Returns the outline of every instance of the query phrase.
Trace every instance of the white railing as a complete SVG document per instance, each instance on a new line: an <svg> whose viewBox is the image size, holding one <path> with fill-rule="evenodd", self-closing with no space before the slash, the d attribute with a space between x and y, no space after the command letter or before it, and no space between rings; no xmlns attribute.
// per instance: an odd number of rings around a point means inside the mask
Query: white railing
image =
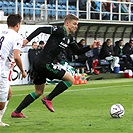
<svg viewBox="0 0 133 133"><path fill-rule="evenodd" d="M22 1L19 4L18 0L14 0L14 6L10 5L8 8L8 5L0 5L0 9L1 7L5 14L5 15L9 15L9 8L10 10L12 9L14 13L18 13L22 15L23 20L43 21L56 20L60 20L64 18L66 14L71 13L72 13L78 16L80 18L78 19L89 20L103 21L104 20L108 22L109 21L115 21L119 22L124 21L129 22L133 21L133 3L131 2L119 2L115 1L97 0L87 0L85 4L85 9L80 9L81 4L81 0L77 0L71 5L72 0L66 0L66 2L64 3L60 3L61 0L56 0L55 3L50 3L49 1L51 0L44 0L40 3L41 0L32 0L31 4L25 3L24 4L24 0L20 0ZM103 11L102 8L102 4L103 2L107 2L110 3L110 11ZM97 10L93 8L95 10L92 10L92 1L95 2L99 2L97 7L100 8ZM111 8L114 4L117 9L117 11L115 11ZM127 9L127 12L125 12L121 9L124 9L124 6L128 8L124 10L126 11ZM109 17L104 17L106 15Z"/></svg>

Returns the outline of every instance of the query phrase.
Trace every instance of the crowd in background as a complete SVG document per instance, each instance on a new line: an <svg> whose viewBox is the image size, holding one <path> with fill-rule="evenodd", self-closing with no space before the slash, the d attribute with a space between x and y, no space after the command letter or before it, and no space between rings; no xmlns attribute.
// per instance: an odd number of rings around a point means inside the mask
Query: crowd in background
<svg viewBox="0 0 133 133"><path fill-rule="evenodd" d="M100 61L103 60L108 61L110 65L109 66L108 72L114 72L114 68L116 67L120 67L120 70L123 71L128 69L132 70L133 58L133 41L132 39L128 41L130 42L123 43L125 42L121 39L115 42L115 44L112 44L112 40L111 39L107 39L101 46L100 48L94 49L88 52L86 52L86 54L78 56L75 60L77 62L84 63L86 66L87 71L91 71L91 69L95 70L92 72L95 74L99 74L99 73L96 69L98 64L99 65L100 65ZM84 40L85 39L81 39L78 44L82 45L81 44L82 40ZM70 52L66 55L69 55L70 57ZM72 61L70 58L69 59L69 61ZM88 68L87 66L89 66L89 70ZM87 65L86 63L87 60Z"/></svg>
<svg viewBox="0 0 133 133"><path fill-rule="evenodd" d="M111 19L115 20L119 20L119 4L117 3L112 3L112 6L110 2L105 2L103 1L100 5L100 1L98 1L90 0L89 6L91 11L93 11L94 11L94 13L92 12L91 14L91 18L94 19L98 19L100 18L98 13L95 13L96 12L100 12L100 8L101 8L102 14L102 20L110 20L110 13L112 8L113 16L112 16L113 18ZM123 3L121 5L121 13L129 13L129 4ZM79 10L86 10L86 1L88 0L83 0L79 2ZM128 15L126 15L122 14L121 16L121 20L128 20ZM122 2L133 2L133 0L115 0L113 1ZM133 12L133 8L131 5L131 13ZM131 19L132 20L133 20L132 16Z"/></svg>
<svg viewBox="0 0 133 133"><path fill-rule="evenodd" d="M28 50L28 55L29 63L30 69L29 67L30 71L30 77L32 81L33 79L33 70L32 72L33 68L32 67L33 61L36 57L42 50L43 49L45 44L44 41L40 41L38 45L38 43L34 41L33 43L32 41L32 48Z"/></svg>
<svg viewBox="0 0 133 133"><path fill-rule="evenodd" d="M101 71L97 70L97 66L100 66L100 60L104 60L109 62L108 70L105 72L109 72L114 73L114 68L117 66L119 66L121 71L128 70L132 70L133 68L132 66L133 62L133 41L132 39L125 43L122 39L119 40L114 43L116 44L112 44L112 40L111 39L107 39L101 46L100 48L93 49L90 51L78 56L73 54L69 47L64 51L63 50L60 54L54 61L55 64L59 64L62 62L68 62L71 66L71 62L81 63L84 64L86 74L99 74L100 72ZM30 67L30 75L31 81L33 78L32 67L32 63L35 58L41 51L45 46L44 42L42 41L40 41L38 46L37 42L32 42L32 48L28 50L28 55ZM81 47L85 47L83 46L87 45L84 38L78 42L78 46Z"/></svg>
<svg viewBox="0 0 133 133"><path fill-rule="evenodd" d="M133 2L133 0L113 0L111 1L115 1L113 3L109 2L112 0L107 0L102 2L101 1L89 0L79 0L79 2L77 5L77 0L69 0L67 6L67 2L64 0L58 0L58 6L56 9L56 0L47 0L47 2L45 3L45 0L36 0L35 3L35 8L33 5L33 0L23 0L23 15L24 19L29 20L35 19L34 17L33 19L34 10L35 12L35 16L37 20L48 18L49 19L62 19L65 17L66 13L71 13L77 15L79 15L79 19L80 18L86 19L86 16L90 15L90 19L110 20L112 20L133 21L133 14L132 16L133 11L133 4L128 4L128 2ZM15 13L16 8L15 5L15 0L10 0L8 1L4 1L0 6L0 10L2 9L3 11L6 16L10 14L11 13ZM21 13L21 0L18 0L18 13L22 14ZM89 9L87 9L87 4L86 6L87 1L89 1L88 4ZM130 19L129 15L130 17L129 11L131 14L131 19ZM46 7L47 12L45 11L45 7ZM46 4L47 3L47 5L48 6L43 6ZM12 4L9 2L12 1ZM123 2L124 3L119 3L119 2ZM78 11L77 13L77 9L79 9ZM118 9L121 8L121 10ZM89 13L88 15L86 14Z"/></svg>

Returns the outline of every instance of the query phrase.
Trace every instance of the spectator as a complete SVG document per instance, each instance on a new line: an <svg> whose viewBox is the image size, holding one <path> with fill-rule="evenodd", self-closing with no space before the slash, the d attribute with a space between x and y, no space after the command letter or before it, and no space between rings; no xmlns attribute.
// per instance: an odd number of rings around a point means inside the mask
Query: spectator
<svg viewBox="0 0 133 133"><path fill-rule="evenodd" d="M112 17L113 20L118 20L119 15L117 14L119 11L119 9L117 5L116 7L117 4L116 3L112 3L112 7L111 7L111 3L109 2L107 2L106 7L105 6L106 11L111 12L111 8L112 9L113 16ZM115 6L115 4L116 4L116 5Z"/></svg>
<svg viewBox="0 0 133 133"><path fill-rule="evenodd" d="M91 3L93 8L90 9L98 12L100 12L100 7L102 4L102 19L105 20L109 20L110 18L109 10L108 12L106 9L106 7L107 3L105 2L92 1Z"/></svg>
<svg viewBox="0 0 133 133"><path fill-rule="evenodd" d="M124 45L122 38L121 40L115 42L114 51L114 55L119 57L120 61L120 70L122 70L122 71L126 68L128 68L126 67L130 65L129 64L127 58L123 53L123 49Z"/></svg>
<svg viewBox="0 0 133 133"><path fill-rule="evenodd" d="M94 52L90 51L88 52L87 52L83 54L78 56L78 60L77 58L76 61L81 63L86 64L87 72L89 71L95 74L99 74L99 72L100 71L96 70L96 67L98 63L98 59L95 59L93 55L93 53ZM85 46L85 39L81 39L78 44L79 47L81 48Z"/></svg>
<svg viewBox="0 0 133 133"><path fill-rule="evenodd" d="M105 10L106 8L106 11L110 12L110 9L112 8L113 13L114 12L118 12L118 8L117 10L115 6L112 2L112 7L111 8L111 3L109 2L107 2L106 5Z"/></svg>
<svg viewBox="0 0 133 133"><path fill-rule="evenodd" d="M37 49L38 49L39 54L40 52L44 47L45 45L44 41L40 41Z"/></svg>
<svg viewBox="0 0 133 133"><path fill-rule="evenodd" d="M70 3L67 3L71 6L76 6L76 4L77 0L69 0L68 2ZM81 0L83 1L85 0ZM80 1L79 0L79 2L80 2Z"/></svg>
<svg viewBox="0 0 133 133"><path fill-rule="evenodd" d="M131 21L133 21L133 4L131 7Z"/></svg>
<svg viewBox="0 0 133 133"><path fill-rule="evenodd" d="M87 0L81 0L79 1L79 15L81 18L86 18L86 12L83 12L83 11L87 11L87 5L86 4L87 3ZM91 2L88 3L88 11L90 11L91 8ZM88 12L88 13L90 13Z"/></svg>
<svg viewBox="0 0 133 133"><path fill-rule="evenodd" d="M53 5L51 4L56 4L56 0L47 0L47 3Z"/></svg>
<svg viewBox="0 0 133 133"><path fill-rule="evenodd" d="M119 66L118 62L119 64L119 57L115 56L114 55L113 47L112 47L111 43L112 43L111 39L107 39L106 42L104 42L100 51L100 59L105 59L110 62L111 62L111 67L110 65L111 71L114 71L114 67L117 66Z"/></svg>
<svg viewBox="0 0 133 133"><path fill-rule="evenodd" d="M123 40L122 39L120 40L115 42L114 51L114 55L120 57L120 59L123 55L123 51L122 51L124 44L123 45Z"/></svg>
<svg viewBox="0 0 133 133"><path fill-rule="evenodd" d="M79 10L86 10L86 4L87 0L81 0L83 1L79 1Z"/></svg>
<svg viewBox="0 0 133 133"><path fill-rule="evenodd" d="M121 8L125 8L123 10L125 9L126 12L129 12L129 5L124 3L122 5L123 7ZM123 2L130 2L130 0L120 0Z"/></svg>
<svg viewBox="0 0 133 133"><path fill-rule="evenodd" d="M123 3L119 3L121 2L130 2L130 0L114 0L112 1L117 1L118 3L114 3L116 11L117 11L118 14L120 10L119 9L121 6L121 13L129 13L129 4ZM121 14L121 20L128 20L129 18L128 19L129 16L125 14ZM119 15L114 15L117 16L117 20L119 17Z"/></svg>
<svg viewBox="0 0 133 133"><path fill-rule="evenodd" d="M133 40L131 39L128 44L127 42L123 48L123 54L126 55L128 61L128 65L127 65L126 69L132 69L133 57Z"/></svg>
<svg viewBox="0 0 133 133"><path fill-rule="evenodd" d="M105 20L109 20L110 18L110 13L106 10L107 2L102 2L102 13L103 11L102 15L102 19Z"/></svg>
<svg viewBox="0 0 133 133"><path fill-rule="evenodd" d="M32 0L25 0L22 2L27 3L25 2L30 2ZM21 2L21 0L18 0L18 2Z"/></svg>
<svg viewBox="0 0 133 133"><path fill-rule="evenodd" d="M30 69L30 76L32 82L33 76L32 67L33 61L37 55L38 53L37 46L38 48L37 42L32 42L32 47L33 48L29 49L28 54L29 63Z"/></svg>

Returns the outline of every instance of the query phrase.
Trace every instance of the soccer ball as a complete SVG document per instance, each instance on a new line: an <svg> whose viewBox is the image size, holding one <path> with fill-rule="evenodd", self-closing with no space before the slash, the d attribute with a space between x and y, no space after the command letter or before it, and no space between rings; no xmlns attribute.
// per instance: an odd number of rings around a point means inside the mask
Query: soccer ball
<svg viewBox="0 0 133 133"><path fill-rule="evenodd" d="M120 118L124 116L124 111L125 113L124 108L121 104L115 104L111 106L110 110L110 114L112 118Z"/></svg>

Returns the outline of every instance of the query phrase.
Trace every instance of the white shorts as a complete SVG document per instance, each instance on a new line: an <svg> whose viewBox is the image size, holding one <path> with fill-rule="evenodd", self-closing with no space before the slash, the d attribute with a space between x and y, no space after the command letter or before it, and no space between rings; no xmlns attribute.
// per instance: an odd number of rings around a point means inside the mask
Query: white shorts
<svg viewBox="0 0 133 133"><path fill-rule="evenodd" d="M8 74L9 76L9 69L7 68L6 67L4 72L3 70L2 73L0 69L0 102L6 102L8 97L9 85ZM5 76L2 76L3 75Z"/></svg>

